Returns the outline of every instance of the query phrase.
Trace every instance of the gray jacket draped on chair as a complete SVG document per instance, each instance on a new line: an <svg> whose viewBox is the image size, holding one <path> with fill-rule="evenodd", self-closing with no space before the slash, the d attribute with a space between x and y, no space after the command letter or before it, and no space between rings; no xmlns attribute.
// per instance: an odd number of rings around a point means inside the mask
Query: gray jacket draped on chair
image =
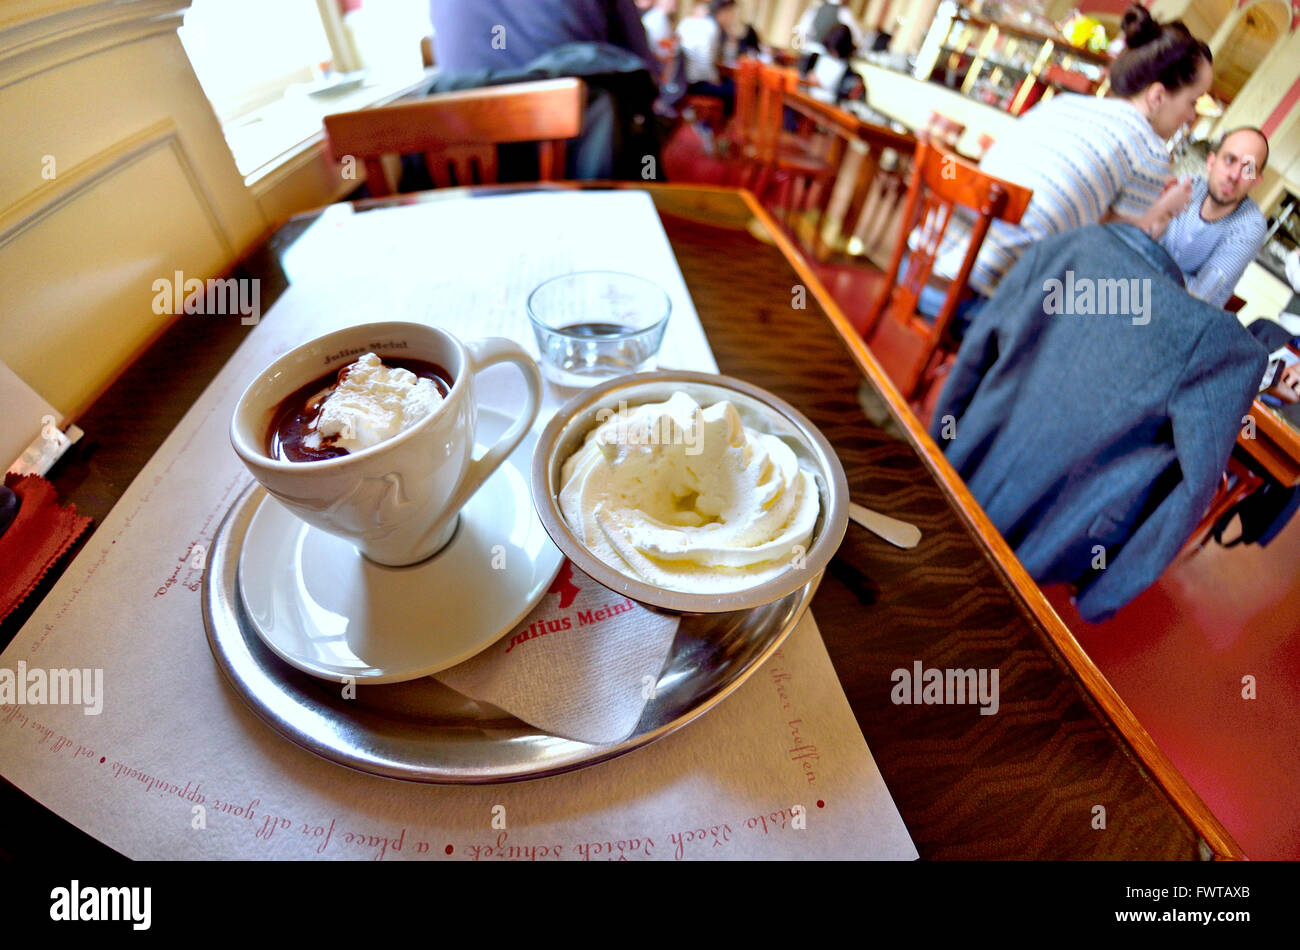
<svg viewBox="0 0 1300 950"><path fill-rule="evenodd" d="M1120 223L1066 232L1033 245L1001 283L968 330L935 410L931 434L1031 575L1040 583L1069 582L1079 585L1077 608L1088 622L1102 621L1152 584L1175 557L1206 512L1265 369L1268 355L1232 315L1193 298L1184 291L1180 272L1166 252L1137 227Z"/></svg>

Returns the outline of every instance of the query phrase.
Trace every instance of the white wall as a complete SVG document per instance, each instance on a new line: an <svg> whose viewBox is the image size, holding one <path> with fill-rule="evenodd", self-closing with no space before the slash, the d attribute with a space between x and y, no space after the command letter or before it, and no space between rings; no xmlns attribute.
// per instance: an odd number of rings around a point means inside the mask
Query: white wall
<svg viewBox="0 0 1300 950"><path fill-rule="evenodd" d="M234 165L219 126L175 33L187 3L179 0L8 0L0 6L0 119L4 157L0 167L0 358L62 412L76 415L173 317L153 313L153 281L180 270L188 277L204 278L222 273L268 225Z"/></svg>

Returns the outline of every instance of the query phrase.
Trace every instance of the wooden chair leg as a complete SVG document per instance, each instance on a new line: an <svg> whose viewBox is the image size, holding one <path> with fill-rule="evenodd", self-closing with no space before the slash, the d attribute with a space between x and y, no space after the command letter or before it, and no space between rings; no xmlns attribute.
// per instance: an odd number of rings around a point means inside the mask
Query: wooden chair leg
<svg viewBox="0 0 1300 950"><path fill-rule="evenodd" d="M804 178L800 175L791 175L786 192L786 198L784 208L784 223L787 231L798 240L799 217L804 195Z"/></svg>
<svg viewBox="0 0 1300 950"><path fill-rule="evenodd" d="M791 226L791 208L795 183L795 177L787 174L784 178L778 193L779 201L778 207L782 209L782 219L785 227L788 232Z"/></svg>
<svg viewBox="0 0 1300 950"><path fill-rule="evenodd" d="M1264 484L1265 478L1230 457L1227 473L1223 475L1220 487L1211 503L1209 508L1179 555L1180 559L1190 557L1204 548L1212 536L1214 526L1230 510Z"/></svg>

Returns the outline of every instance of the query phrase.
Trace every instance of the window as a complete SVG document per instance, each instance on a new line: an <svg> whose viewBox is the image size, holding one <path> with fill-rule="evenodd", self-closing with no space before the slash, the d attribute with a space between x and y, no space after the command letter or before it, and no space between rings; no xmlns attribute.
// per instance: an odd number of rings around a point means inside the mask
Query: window
<svg viewBox="0 0 1300 950"><path fill-rule="evenodd" d="M323 115L363 108L420 88L427 80L421 59L420 40L432 32L425 0L195 0L178 34L200 82L217 115L238 168L249 182L285 156L320 138Z"/></svg>
<svg viewBox="0 0 1300 950"><path fill-rule="evenodd" d="M195 71L220 121L224 124L281 98L290 85L318 79L322 66L332 63L333 55L315 0L194 0L178 33Z"/></svg>

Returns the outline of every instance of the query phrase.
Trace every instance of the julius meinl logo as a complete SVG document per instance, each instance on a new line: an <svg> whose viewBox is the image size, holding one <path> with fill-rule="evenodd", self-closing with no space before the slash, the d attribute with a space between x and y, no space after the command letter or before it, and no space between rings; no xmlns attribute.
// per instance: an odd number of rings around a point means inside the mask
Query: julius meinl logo
<svg viewBox="0 0 1300 950"><path fill-rule="evenodd" d="M890 698L895 705L932 705L979 704L981 715L995 715L999 707L999 669L925 669L921 660L915 660L912 669L899 668L892 671L891 680L894 684Z"/></svg>
<svg viewBox="0 0 1300 950"><path fill-rule="evenodd" d="M28 668L26 661L18 661L16 671L0 667L0 704L21 706L30 705L83 705L83 715L99 715L103 708L103 669Z"/></svg>
<svg viewBox="0 0 1300 950"><path fill-rule="evenodd" d="M131 921L134 930L149 930L151 925L151 886L117 887L82 887L77 879L73 879L68 887L57 887L51 890L50 919L56 921Z"/></svg>
<svg viewBox="0 0 1300 950"><path fill-rule="evenodd" d="M241 325L256 325L260 319L260 279L209 279L205 282L197 278L185 278L183 272L175 271L174 279L160 278L153 281L152 289L155 293L151 307L155 314L174 314L241 315Z"/></svg>
<svg viewBox="0 0 1300 950"><path fill-rule="evenodd" d="M1064 282L1056 278L1049 278L1043 282L1044 299L1043 313L1054 315L1131 315L1133 325L1145 325L1150 322L1151 282L1150 278L1112 278L1106 279L1076 278L1074 270L1066 270Z"/></svg>

